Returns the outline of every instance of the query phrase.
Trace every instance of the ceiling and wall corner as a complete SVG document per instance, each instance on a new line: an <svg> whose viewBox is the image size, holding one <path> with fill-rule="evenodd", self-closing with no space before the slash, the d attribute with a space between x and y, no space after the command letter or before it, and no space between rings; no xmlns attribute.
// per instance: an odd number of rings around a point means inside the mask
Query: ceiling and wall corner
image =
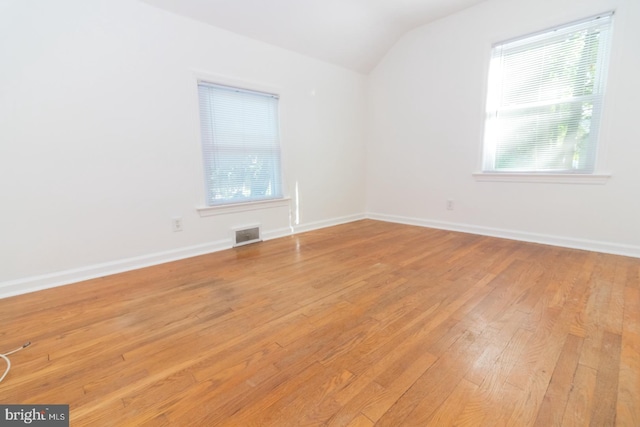
<svg viewBox="0 0 640 427"><path fill-rule="evenodd" d="M391 47L410 30L479 3L486 0L269 0L141 0L151 5L249 37L366 74L370 72Z"/></svg>

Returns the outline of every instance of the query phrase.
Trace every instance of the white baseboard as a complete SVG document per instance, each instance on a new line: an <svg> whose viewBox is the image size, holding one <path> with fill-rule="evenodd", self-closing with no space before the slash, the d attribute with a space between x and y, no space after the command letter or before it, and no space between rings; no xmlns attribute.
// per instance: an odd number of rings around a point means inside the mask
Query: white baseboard
<svg viewBox="0 0 640 427"><path fill-rule="evenodd" d="M231 248L232 244L230 238L214 242L141 256L103 263L42 275L28 277L0 283L0 299L16 295L28 293L96 278L183 259Z"/></svg>
<svg viewBox="0 0 640 427"><path fill-rule="evenodd" d="M232 248L232 239L224 239L209 243L119 260L103 263L36 276L32 276L10 281L0 282L0 298L4 298L92 279L187 258L206 254ZM263 232L262 237L267 240L354 221L365 218L365 214L359 214L310 223Z"/></svg>
<svg viewBox="0 0 640 427"><path fill-rule="evenodd" d="M384 214L370 213L345 216L262 232L263 240L268 240L365 219L370 219L474 234L585 250L640 258L640 246L628 245L606 242L555 236L471 225ZM232 248L231 238L209 243L99 264L42 275L28 277L0 283L0 298L8 297L78 282L169 262Z"/></svg>
<svg viewBox="0 0 640 427"><path fill-rule="evenodd" d="M295 234L306 232L329 227L343 224L360 220L367 218L365 214L358 214L346 216L333 218L329 220L319 221L297 225L293 227L294 233Z"/></svg>
<svg viewBox="0 0 640 427"><path fill-rule="evenodd" d="M528 242L544 244L590 251L640 258L640 246L630 245L557 236L503 229L456 223L430 220L385 214L369 213L366 217L370 219L447 230Z"/></svg>
<svg viewBox="0 0 640 427"><path fill-rule="evenodd" d="M306 232L343 224L368 218L363 214L346 216L334 218L327 220L313 222L267 231L262 231L262 236L263 240L269 240Z"/></svg>

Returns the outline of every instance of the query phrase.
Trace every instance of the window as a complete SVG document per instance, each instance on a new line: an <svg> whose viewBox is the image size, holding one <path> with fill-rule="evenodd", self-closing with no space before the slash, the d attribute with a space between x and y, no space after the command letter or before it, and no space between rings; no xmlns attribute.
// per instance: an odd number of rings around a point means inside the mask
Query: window
<svg viewBox="0 0 640 427"><path fill-rule="evenodd" d="M611 13L529 36L497 44L492 49L487 100L487 114L483 152L483 172L560 174L565 173L592 174L595 169L598 129L601 113L609 45L609 36L612 18Z"/></svg>
<svg viewBox="0 0 640 427"><path fill-rule="evenodd" d="M277 95L224 86L200 81L198 85L202 144L204 163L206 202L208 206L213 206L282 198L279 134L278 99Z"/></svg>

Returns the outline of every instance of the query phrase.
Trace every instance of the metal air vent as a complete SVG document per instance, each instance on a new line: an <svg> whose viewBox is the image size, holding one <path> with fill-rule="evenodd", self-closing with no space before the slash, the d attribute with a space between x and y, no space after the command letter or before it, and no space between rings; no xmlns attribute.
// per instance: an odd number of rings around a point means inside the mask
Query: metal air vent
<svg viewBox="0 0 640 427"><path fill-rule="evenodd" d="M260 226L253 226L251 227L234 229L234 247L262 241L261 240L260 233Z"/></svg>

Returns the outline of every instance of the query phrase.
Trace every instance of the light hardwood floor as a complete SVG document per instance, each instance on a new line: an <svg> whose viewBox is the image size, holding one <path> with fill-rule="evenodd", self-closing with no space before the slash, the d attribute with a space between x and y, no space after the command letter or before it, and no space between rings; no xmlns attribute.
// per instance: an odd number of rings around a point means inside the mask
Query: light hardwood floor
<svg viewBox="0 0 640 427"><path fill-rule="evenodd" d="M0 352L8 351L31 339L33 345L11 356L12 369L0 386L0 403L70 404L72 426L286 426L309 425L348 426L507 426L640 426L640 259L588 252L367 220L343 225L76 284L0 300Z"/></svg>

